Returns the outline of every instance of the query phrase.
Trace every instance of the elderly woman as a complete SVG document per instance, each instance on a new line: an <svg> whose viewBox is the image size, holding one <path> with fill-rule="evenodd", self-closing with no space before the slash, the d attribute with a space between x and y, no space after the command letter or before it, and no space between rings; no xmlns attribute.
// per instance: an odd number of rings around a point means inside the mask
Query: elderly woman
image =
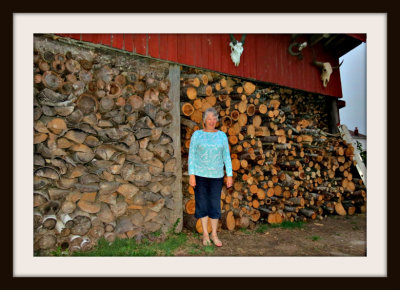
<svg viewBox="0 0 400 290"><path fill-rule="evenodd" d="M231 187L233 182L232 177L232 167L227 136L224 132L215 129L218 119L218 114L214 108L209 108L204 112L203 119L203 123L204 129L195 131L192 136L190 144L188 165L189 169L189 184L194 187L195 195L195 217L201 219L203 234L203 245L211 245L210 239L216 246L221 247L223 243L218 239L217 232L218 220L221 216L220 198L224 177L224 164L227 177L226 186ZM207 230L208 218L211 220L212 232L210 238Z"/></svg>

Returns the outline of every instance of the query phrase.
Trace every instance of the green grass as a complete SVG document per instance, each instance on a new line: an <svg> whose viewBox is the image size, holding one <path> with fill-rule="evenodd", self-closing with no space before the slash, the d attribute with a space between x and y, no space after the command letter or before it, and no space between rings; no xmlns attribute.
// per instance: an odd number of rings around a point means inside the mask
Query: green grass
<svg viewBox="0 0 400 290"><path fill-rule="evenodd" d="M192 233L193 235L196 239L201 239L199 238L203 235L194 230Z"/></svg>
<svg viewBox="0 0 400 290"><path fill-rule="evenodd" d="M198 256L202 254L203 252L201 250L197 249L190 249L189 251L189 255L194 256Z"/></svg>
<svg viewBox="0 0 400 290"><path fill-rule="evenodd" d="M310 239L313 241L317 241L321 239L321 237L319 236L312 236Z"/></svg>
<svg viewBox="0 0 400 290"><path fill-rule="evenodd" d="M57 249L52 252L51 253L52 256L68 256L69 254L68 250L63 251L60 246L56 248ZM36 257L36 254L35 255Z"/></svg>
<svg viewBox="0 0 400 290"><path fill-rule="evenodd" d="M203 253L202 249L201 249L199 244L195 244L193 243L189 245L188 253L191 255L201 255Z"/></svg>
<svg viewBox="0 0 400 290"><path fill-rule="evenodd" d="M270 229L271 228L279 228L288 229L303 228L305 224L305 222L298 221L298 222L283 221L281 224L259 224L255 230L256 233L264 233Z"/></svg>
<svg viewBox="0 0 400 290"><path fill-rule="evenodd" d="M268 231L269 227L267 224L260 224L256 227L255 232L258 233L263 233L267 231Z"/></svg>
<svg viewBox="0 0 400 290"><path fill-rule="evenodd" d="M111 244L103 238L99 240L96 246L90 251L84 252L78 251L73 253L73 256L173 256L174 251L186 243L187 239L187 235L183 233L177 234L169 234L163 242L151 242L148 238L144 238L141 243L137 243L135 239L117 239Z"/></svg>
<svg viewBox="0 0 400 290"><path fill-rule="evenodd" d="M212 253L216 250L215 249L216 246L212 244L213 245L208 246L204 246L203 250L204 250L205 253Z"/></svg>
<svg viewBox="0 0 400 290"><path fill-rule="evenodd" d="M294 222L284 221L285 222L281 222L283 223L278 226L281 228L291 229L298 228L303 228L305 224L305 222L301 222L301 221Z"/></svg>
<svg viewBox="0 0 400 290"><path fill-rule="evenodd" d="M189 255L198 256L203 255L206 253L212 253L214 252L216 247L212 244L208 246L204 246L200 244L196 243L193 243L188 246L188 251Z"/></svg>
<svg viewBox="0 0 400 290"><path fill-rule="evenodd" d="M240 228L239 231L247 235L250 235L251 233L248 229L244 228Z"/></svg>
<svg viewBox="0 0 400 290"><path fill-rule="evenodd" d="M163 231L159 230L151 234L155 237L159 237L162 233L162 232Z"/></svg>

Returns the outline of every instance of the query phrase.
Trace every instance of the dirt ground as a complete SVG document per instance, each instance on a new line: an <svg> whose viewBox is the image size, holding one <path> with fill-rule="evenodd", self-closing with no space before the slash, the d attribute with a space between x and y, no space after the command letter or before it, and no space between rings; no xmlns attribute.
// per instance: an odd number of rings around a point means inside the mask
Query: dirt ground
<svg viewBox="0 0 400 290"><path fill-rule="evenodd" d="M227 230L223 230L218 234L223 243L222 247L209 246L205 247L201 245L201 235L189 231L185 229L183 230L188 236L188 241L185 246L178 249L174 252L174 256L366 256L366 214L358 214L351 216L330 216L322 220L315 220L307 222L302 228L269 228L264 232L261 233L254 230L238 230L231 232Z"/></svg>

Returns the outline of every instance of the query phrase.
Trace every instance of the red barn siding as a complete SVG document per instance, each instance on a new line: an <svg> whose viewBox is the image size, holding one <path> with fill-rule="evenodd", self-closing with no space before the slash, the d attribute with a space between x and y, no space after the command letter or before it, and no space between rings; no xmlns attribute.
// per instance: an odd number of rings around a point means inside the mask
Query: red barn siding
<svg viewBox="0 0 400 290"><path fill-rule="evenodd" d="M111 46L111 39L112 35L108 34L102 34L98 35L100 36L100 43L104 45Z"/></svg>
<svg viewBox="0 0 400 290"><path fill-rule="evenodd" d="M63 36L75 39L104 45L133 52L137 54L178 63L216 71L228 74L276 84L292 88L342 98L342 93L339 70L335 70L326 89L322 86L319 69L312 65L312 50L309 46L303 50L303 60L289 54L288 49L291 39L291 34L247 34L243 52L239 66L235 67L230 57L229 34L61 34ZM338 65L338 59L328 53L318 43L313 46L317 60L330 62L333 66ZM241 34L234 34L237 40L241 40Z"/></svg>
<svg viewBox="0 0 400 290"><path fill-rule="evenodd" d="M119 49L124 49L124 35L122 34L114 34L112 37L112 47Z"/></svg>
<svg viewBox="0 0 400 290"><path fill-rule="evenodd" d="M131 34L128 34L124 35L124 49L127 51L132 52L133 50L133 35Z"/></svg>
<svg viewBox="0 0 400 290"><path fill-rule="evenodd" d="M167 59L177 63L178 59L178 35L176 34L168 34L167 37L167 44L166 46L168 51L167 58Z"/></svg>
<svg viewBox="0 0 400 290"><path fill-rule="evenodd" d="M164 49L160 49L160 59L168 59L168 44ZM162 44L162 43L167 44L168 42L168 35L166 34L162 34L160 35L159 36L159 43Z"/></svg>
<svg viewBox="0 0 400 290"><path fill-rule="evenodd" d="M148 51L147 55L152 57L155 58L160 58L160 49L164 49L160 46L160 42L159 39L160 35L158 34L149 34L148 37Z"/></svg>
<svg viewBox="0 0 400 290"><path fill-rule="evenodd" d="M138 34L134 35L134 48L133 52L138 53L136 54L147 55L148 57L147 42L148 35L144 34Z"/></svg>

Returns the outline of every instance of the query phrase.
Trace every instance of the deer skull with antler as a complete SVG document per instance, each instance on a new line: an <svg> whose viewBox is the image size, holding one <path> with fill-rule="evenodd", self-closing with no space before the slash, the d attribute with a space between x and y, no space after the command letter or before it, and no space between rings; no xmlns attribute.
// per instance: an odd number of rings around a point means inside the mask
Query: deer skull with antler
<svg viewBox="0 0 400 290"><path fill-rule="evenodd" d="M243 52L243 47L246 35L244 34L240 42L236 40L234 36L231 33L230 36L231 41L229 44L231 48L231 58L235 66L238 66L240 62L240 57Z"/></svg>
<svg viewBox="0 0 400 290"><path fill-rule="evenodd" d="M343 61L337 66L333 67L331 65L329 62L321 62L314 60L313 59L313 64L320 68L321 70L321 78L324 87L327 87L327 85L330 79L330 77L334 69L337 69L342 65Z"/></svg>

